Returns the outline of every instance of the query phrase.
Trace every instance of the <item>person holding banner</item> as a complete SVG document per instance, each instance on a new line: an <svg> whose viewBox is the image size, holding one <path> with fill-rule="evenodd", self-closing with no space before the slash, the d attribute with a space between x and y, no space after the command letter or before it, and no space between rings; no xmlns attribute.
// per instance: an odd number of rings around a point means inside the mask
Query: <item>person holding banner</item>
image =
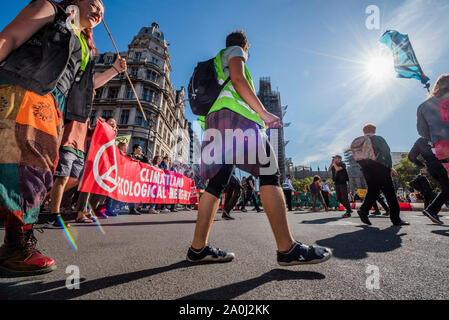
<svg viewBox="0 0 449 320"><path fill-rule="evenodd" d="M209 234L220 202L221 195L236 167L260 178L261 199L272 229L277 245L277 260L280 265L287 266L302 264L320 263L328 260L332 256L329 249L317 246L307 246L294 240L290 231L287 216L287 208L280 182L280 173L274 150L269 141L267 135L264 131L265 127L276 129L282 127L279 117L268 112L257 97L251 77L245 65L250 45L243 31L237 30L226 37L226 48L218 53L214 61L218 83L227 83L204 119L205 130L202 147L201 178L209 181L205 192L200 199L197 221L192 243L187 253L187 260L196 263L207 261L212 262L226 262L234 259L235 254L208 245ZM228 145L221 140L230 129L234 134ZM243 147L243 154L236 154L232 151L236 149L238 140ZM244 135L251 133L251 138L246 136L247 144ZM255 156L256 162L249 161ZM212 151L215 158L211 159ZM278 134L275 129L272 134Z"/></svg>
<svg viewBox="0 0 449 320"><path fill-rule="evenodd" d="M94 75L93 69L94 63L90 52L95 50L92 30L102 21L104 14L104 6L100 0L66 0L59 2L48 0L32 0L13 21L0 32L0 96L3 103L0 112L0 172L0 218L5 224L5 242L0 251L0 268L8 272L32 275L49 272L56 268L54 260L41 254L36 248L37 241L33 234L33 225L37 219L41 203L53 183L53 176L58 160L59 143L64 122L72 120L84 123L88 118L91 108L95 88L99 88L120 72L126 70L126 60L120 59L116 60L112 68L101 74Z"/></svg>

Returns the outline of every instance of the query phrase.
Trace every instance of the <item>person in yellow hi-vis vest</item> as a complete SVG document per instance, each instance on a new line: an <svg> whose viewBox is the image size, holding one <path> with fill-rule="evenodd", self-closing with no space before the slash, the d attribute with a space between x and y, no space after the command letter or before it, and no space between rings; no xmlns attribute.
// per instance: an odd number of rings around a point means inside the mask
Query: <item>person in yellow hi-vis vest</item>
<svg viewBox="0 0 449 320"><path fill-rule="evenodd" d="M245 65L250 45L243 31L238 30L227 36L225 48L218 53L214 61L218 83L225 85L205 118L201 117L205 131L203 138L201 157L201 178L210 181L200 201L193 242L187 253L187 260L191 262L224 262L234 260L235 254L208 245L209 233L220 201L220 197L232 174L236 167L260 179L260 190L262 203L269 220L277 245L277 261L282 266L319 263L326 261L331 257L331 251L327 248L305 245L293 239L288 225L286 204L280 182L280 175L274 150L270 144L265 129L272 129L272 138L282 126L279 118L268 112L257 97L250 74Z"/></svg>

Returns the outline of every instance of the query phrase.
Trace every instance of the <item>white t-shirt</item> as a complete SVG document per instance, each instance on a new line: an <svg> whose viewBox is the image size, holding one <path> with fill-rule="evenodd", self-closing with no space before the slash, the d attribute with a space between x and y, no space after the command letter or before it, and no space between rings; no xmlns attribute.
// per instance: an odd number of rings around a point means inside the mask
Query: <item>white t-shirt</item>
<svg viewBox="0 0 449 320"><path fill-rule="evenodd" d="M232 58L237 57L242 57L246 63L247 59L247 53L239 46L233 46L226 48L226 49L222 54L222 67L226 77L229 77L229 62Z"/></svg>

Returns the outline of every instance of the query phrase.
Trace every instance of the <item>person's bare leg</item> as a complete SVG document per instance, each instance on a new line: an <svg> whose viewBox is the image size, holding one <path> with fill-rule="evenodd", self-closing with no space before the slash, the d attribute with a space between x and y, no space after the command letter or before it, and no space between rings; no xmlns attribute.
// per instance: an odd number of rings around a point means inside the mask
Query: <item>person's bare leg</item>
<svg viewBox="0 0 449 320"><path fill-rule="evenodd" d="M266 185L260 187L262 205L266 213L272 229L277 245L279 251L284 252L290 250L295 241L292 236L289 228L285 198L281 187Z"/></svg>
<svg viewBox="0 0 449 320"><path fill-rule="evenodd" d="M50 193L50 212L53 214L60 213L60 207L65 187L69 179L69 177L57 177L53 186Z"/></svg>
<svg viewBox="0 0 449 320"><path fill-rule="evenodd" d="M209 193L205 192L201 197L199 205L196 226L192 243L192 248L198 250L204 248L207 244L208 239L211 227L220 202L220 199Z"/></svg>
<svg viewBox="0 0 449 320"><path fill-rule="evenodd" d="M77 186L78 186L79 182L80 181L74 178L70 177L68 180L68 181L65 186L64 191L64 192L68 191Z"/></svg>

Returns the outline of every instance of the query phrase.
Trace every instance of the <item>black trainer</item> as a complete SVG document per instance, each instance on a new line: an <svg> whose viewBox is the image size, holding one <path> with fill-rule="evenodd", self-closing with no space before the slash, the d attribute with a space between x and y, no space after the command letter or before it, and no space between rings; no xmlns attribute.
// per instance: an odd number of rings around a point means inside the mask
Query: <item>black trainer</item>
<svg viewBox="0 0 449 320"><path fill-rule="evenodd" d="M201 251L197 252L190 247L187 254L187 261L195 263L198 262L225 262L232 261L235 257L234 253L224 251L210 246L205 246Z"/></svg>
<svg viewBox="0 0 449 320"><path fill-rule="evenodd" d="M398 222L393 223L393 226L408 226L411 224L403 220L401 220Z"/></svg>
<svg viewBox="0 0 449 320"><path fill-rule="evenodd" d="M433 213L428 210L424 209L426 210L423 210L423 214L429 218L433 223L442 225L444 223L439 219L438 214Z"/></svg>
<svg viewBox="0 0 449 320"><path fill-rule="evenodd" d="M368 213L364 212L363 212L360 210L357 211L357 212L362 222L368 225L372 225L368 217Z"/></svg>
<svg viewBox="0 0 449 320"><path fill-rule="evenodd" d="M295 245L291 248L289 252L284 253L277 251L277 260L279 265L284 266L288 266L308 264L316 264L324 262L330 259L332 255L331 250L327 248L318 246L308 246L296 241Z"/></svg>
<svg viewBox="0 0 449 320"><path fill-rule="evenodd" d="M224 210L223 209L222 217L223 219L228 220L234 220L236 219L229 214L231 213L229 213Z"/></svg>
<svg viewBox="0 0 449 320"><path fill-rule="evenodd" d="M346 213L342 215L342 218L347 218L351 217L351 212L350 211L346 211Z"/></svg>
<svg viewBox="0 0 449 320"><path fill-rule="evenodd" d="M47 229L64 229L63 225L61 223L59 217L61 216L58 214L53 214L54 217L52 217L45 223L43 227ZM70 224L66 223L66 227L70 227Z"/></svg>

